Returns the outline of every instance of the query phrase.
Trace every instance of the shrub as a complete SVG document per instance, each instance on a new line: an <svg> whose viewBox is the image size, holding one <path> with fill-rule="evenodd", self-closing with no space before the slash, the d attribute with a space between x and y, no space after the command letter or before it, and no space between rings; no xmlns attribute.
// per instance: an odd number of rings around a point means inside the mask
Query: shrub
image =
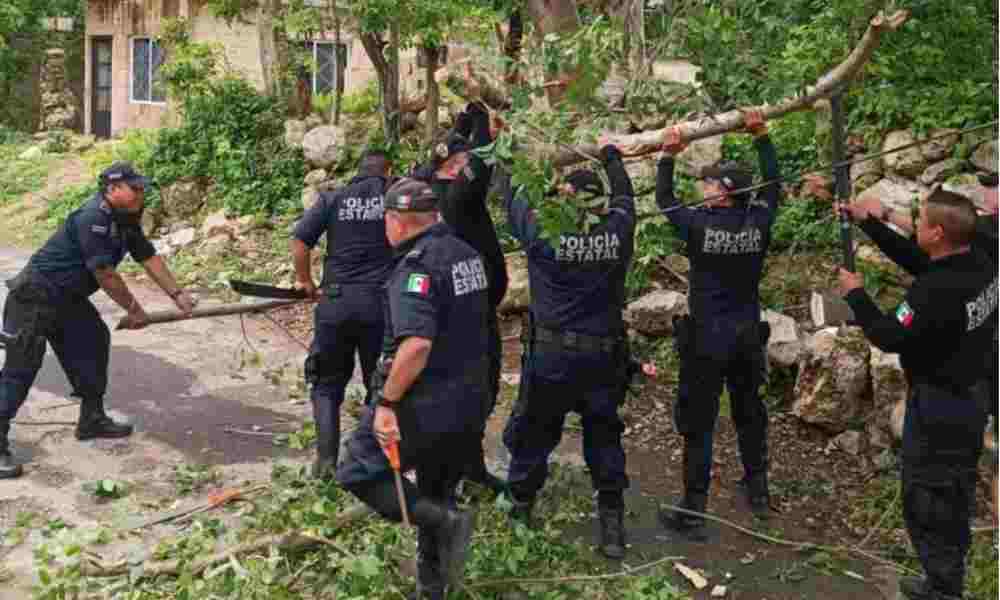
<svg viewBox="0 0 1000 600"><path fill-rule="evenodd" d="M366 85L363 89L349 94L345 94L342 99L342 112L346 114L370 114L375 112L378 108L380 104L380 97L377 82L373 80Z"/></svg>

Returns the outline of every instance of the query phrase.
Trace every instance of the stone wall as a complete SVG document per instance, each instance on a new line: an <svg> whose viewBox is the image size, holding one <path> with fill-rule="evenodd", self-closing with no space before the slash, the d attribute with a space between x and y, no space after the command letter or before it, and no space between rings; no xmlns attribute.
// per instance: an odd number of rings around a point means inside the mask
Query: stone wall
<svg viewBox="0 0 1000 600"><path fill-rule="evenodd" d="M17 36L10 40L11 47L15 49L23 63L21 75L8 86L0 86L0 124L17 129L33 131L39 128L42 115L42 69L48 50L57 49L63 51L64 73L64 86L74 98L76 119L69 128L80 131L83 126L82 118L84 82L84 32L82 20L69 31L47 31L34 35Z"/></svg>

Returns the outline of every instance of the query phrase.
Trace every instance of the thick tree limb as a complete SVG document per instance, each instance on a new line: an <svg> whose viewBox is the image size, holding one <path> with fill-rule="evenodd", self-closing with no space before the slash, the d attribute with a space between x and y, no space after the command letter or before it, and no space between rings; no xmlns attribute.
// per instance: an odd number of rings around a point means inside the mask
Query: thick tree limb
<svg viewBox="0 0 1000 600"><path fill-rule="evenodd" d="M830 95L856 76L878 46L883 33L895 30L906 21L909 15L908 11L899 11L888 17L882 14L874 17L858 45L845 60L823 76L803 94L786 99L776 104L756 107L763 111L765 119L771 120L789 113L808 109L819 99ZM709 137L740 129L743 125L743 109L739 109L707 118L679 123L683 138L687 141ZM610 141L618 146L625 156L638 156L658 151L662 143L663 129L624 136L612 136ZM555 165L559 167L567 166L583 161L583 155L595 156L600 152L596 144L582 144L571 150L554 146L539 149L544 154L553 158Z"/></svg>
<svg viewBox="0 0 1000 600"><path fill-rule="evenodd" d="M184 570L196 575L213 566L227 561L232 557L265 551L272 547L276 547L283 551L299 551L326 543L323 539L297 532L291 532L283 534L268 535L249 541L186 564L176 560L144 563L141 567L141 578L152 578L163 575L176 576ZM88 555L80 563L81 575L93 577L113 577L129 575L132 565L124 561L110 564L102 563L92 555ZM372 513L366 506L358 504L346 509L334 518L331 527L340 528L351 525Z"/></svg>
<svg viewBox="0 0 1000 600"><path fill-rule="evenodd" d="M258 312L296 303L302 300L272 300L250 304L242 303L225 304L195 309L189 317L178 310L173 310L153 312L148 314L147 324L156 324L201 318ZM127 324L127 318L123 318L115 329L125 329Z"/></svg>

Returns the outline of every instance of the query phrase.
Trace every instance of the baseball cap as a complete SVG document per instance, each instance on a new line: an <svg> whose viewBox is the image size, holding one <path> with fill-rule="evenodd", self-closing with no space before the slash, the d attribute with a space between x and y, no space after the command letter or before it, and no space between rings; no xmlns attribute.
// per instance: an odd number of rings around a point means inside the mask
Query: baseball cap
<svg viewBox="0 0 1000 600"><path fill-rule="evenodd" d="M129 161L120 161L114 163L99 175L99 181L102 186L111 184L124 182L131 187L145 189L153 183L150 179L138 173Z"/></svg>
<svg viewBox="0 0 1000 600"><path fill-rule="evenodd" d="M728 190L736 190L746 188L752 186L752 174L744 167L738 163L728 161L724 161L711 166L703 167L701 174L701 179L713 179L719 182Z"/></svg>
<svg viewBox="0 0 1000 600"><path fill-rule="evenodd" d="M392 185L386 194L384 201L384 209L400 212L431 212L437 210L437 195L431 186L424 182L409 178L402 178L396 183Z"/></svg>

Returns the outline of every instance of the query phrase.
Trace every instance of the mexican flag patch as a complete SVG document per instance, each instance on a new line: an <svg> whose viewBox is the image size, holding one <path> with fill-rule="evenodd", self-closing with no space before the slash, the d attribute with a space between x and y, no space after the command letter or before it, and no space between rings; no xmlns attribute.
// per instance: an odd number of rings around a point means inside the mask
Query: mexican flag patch
<svg viewBox="0 0 1000 600"><path fill-rule="evenodd" d="M910 327L914 317L914 313L912 309L905 300L904 302L900 304L896 311L896 319L905 327Z"/></svg>
<svg viewBox="0 0 1000 600"><path fill-rule="evenodd" d="M427 295L429 293L430 285L430 279L428 275L414 273L409 275L406 287L406 291L423 295Z"/></svg>

